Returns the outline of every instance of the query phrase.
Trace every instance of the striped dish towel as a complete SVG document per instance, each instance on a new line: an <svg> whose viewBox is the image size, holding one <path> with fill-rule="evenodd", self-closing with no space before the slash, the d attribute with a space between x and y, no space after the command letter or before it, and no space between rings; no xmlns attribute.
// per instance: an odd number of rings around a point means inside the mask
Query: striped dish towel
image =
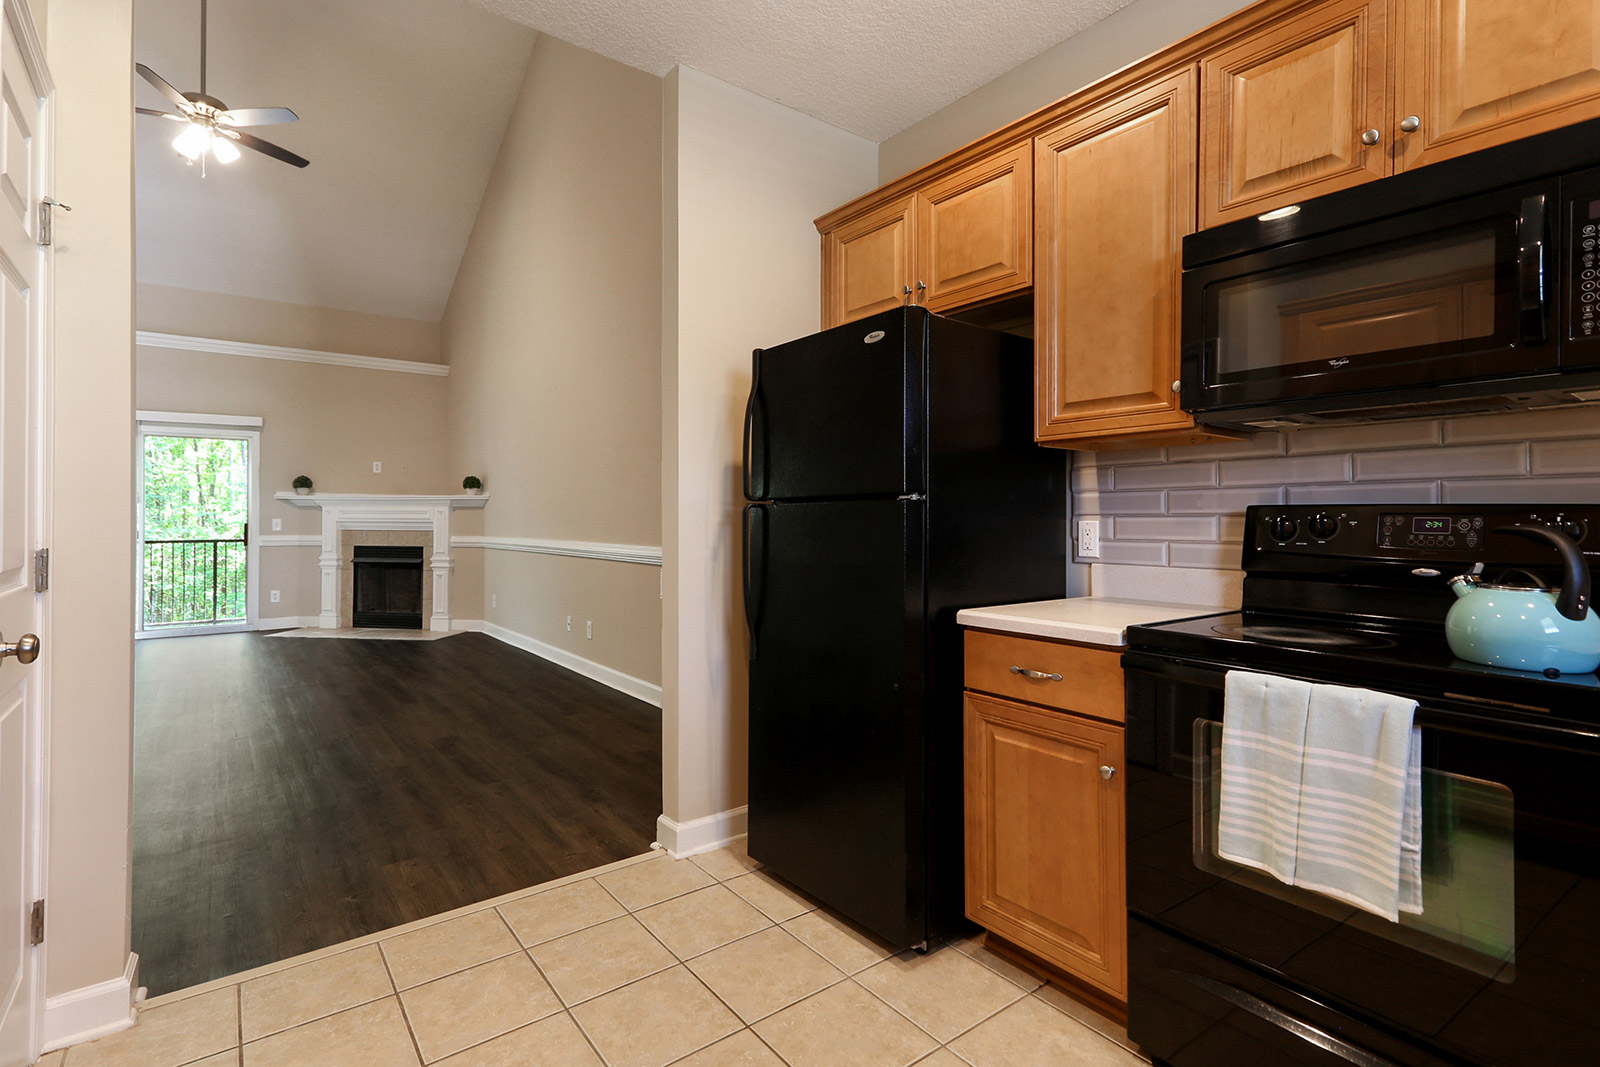
<svg viewBox="0 0 1600 1067"><path fill-rule="evenodd" d="M1420 739L1413 722L1416 701L1369 690L1320 684L1313 686L1305 729L1294 885L1315 890L1396 922L1400 911L1420 914Z"/></svg>
<svg viewBox="0 0 1600 1067"><path fill-rule="evenodd" d="M1297 680L1243 671L1229 671L1226 676L1221 761L1218 855L1223 859L1268 873L1290 885L1295 879L1304 740L1312 685Z"/></svg>

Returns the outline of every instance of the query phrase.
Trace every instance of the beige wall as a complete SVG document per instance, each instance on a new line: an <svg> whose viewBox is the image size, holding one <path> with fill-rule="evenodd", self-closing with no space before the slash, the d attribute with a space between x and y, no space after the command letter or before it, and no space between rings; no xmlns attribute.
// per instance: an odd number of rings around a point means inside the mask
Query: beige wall
<svg viewBox="0 0 1600 1067"><path fill-rule="evenodd" d="M661 80L544 35L536 45L443 320L444 351L451 368L447 425L452 468L481 474L491 499L482 520L488 536L646 545L660 544ZM652 683L660 680L659 575L653 566L593 560L571 560L486 550L483 619ZM595 621L596 639L564 627L568 615Z"/></svg>
<svg viewBox="0 0 1600 1067"><path fill-rule="evenodd" d="M137 321L139 330L303 349L435 363L442 360L439 323L406 319L142 283L137 286Z"/></svg>
<svg viewBox="0 0 1600 1067"><path fill-rule="evenodd" d="M289 490L296 474L307 473L320 491L370 493L458 493L461 474L448 466L445 451L446 377L164 349L140 346L137 351L137 408L156 411L256 416L261 418L259 535L320 533L320 510L297 507L274 499L274 493ZM313 616L320 611L320 575L316 549L272 546L269 541L260 548L259 618ZM144 289L140 288L139 322L144 324ZM271 589L280 590L280 603L270 603ZM382 462L382 473L372 473L372 462ZM272 530L272 519L281 519L282 530Z"/></svg>
<svg viewBox="0 0 1600 1067"><path fill-rule="evenodd" d="M878 182L884 183L939 157L1178 40L1248 5L1237 0L1137 0L1115 13L890 138L879 146Z"/></svg>
<svg viewBox="0 0 1600 1067"><path fill-rule="evenodd" d="M57 86L54 194L75 208L60 220L55 254L54 381L52 442L53 576L41 669L47 671L50 699L47 996L121 978L129 952L132 681L133 496L128 475L133 459L132 0L52 0L49 63Z"/></svg>
<svg viewBox="0 0 1600 1067"><path fill-rule="evenodd" d="M818 238L811 219L875 185L876 145L688 68L680 67L666 79L663 350L664 672L664 814L679 823L732 810L746 801L746 657L739 577L739 528L742 413L749 387L751 350L816 331L820 325Z"/></svg>

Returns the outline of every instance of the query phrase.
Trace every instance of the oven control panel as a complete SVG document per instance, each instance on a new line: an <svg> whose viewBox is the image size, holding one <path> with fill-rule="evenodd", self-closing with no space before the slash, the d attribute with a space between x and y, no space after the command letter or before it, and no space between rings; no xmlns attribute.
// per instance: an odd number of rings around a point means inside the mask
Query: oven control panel
<svg viewBox="0 0 1600 1067"><path fill-rule="evenodd" d="M1246 509L1245 557L1264 552L1367 558L1432 558L1481 560L1491 553L1515 563L1532 551L1535 562L1551 550L1516 537L1489 538L1494 528L1511 525L1541 525L1563 533L1578 545L1581 552L1600 563L1600 505L1447 505L1442 507L1421 505L1257 505Z"/></svg>

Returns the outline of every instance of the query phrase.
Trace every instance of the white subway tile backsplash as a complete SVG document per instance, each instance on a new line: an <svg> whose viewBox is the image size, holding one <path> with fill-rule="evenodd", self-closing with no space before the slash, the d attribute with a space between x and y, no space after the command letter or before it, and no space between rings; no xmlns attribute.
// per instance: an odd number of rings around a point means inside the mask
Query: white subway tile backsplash
<svg viewBox="0 0 1600 1067"><path fill-rule="evenodd" d="M1104 492L1097 490L1090 490L1080 494L1074 494L1074 515L1091 513L1109 515L1134 514L1163 514L1166 510L1165 493L1160 491L1138 492Z"/></svg>
<svg viewBox="0 0 1600 1067"><path fill-rule="evenodd" d="M1570 478L1447 480L1442 483L1441 503L1600 503L1600 476Z"/></svg>
<svg viewBox="0 0 1600 1067"><path fill-rule="evenodd" d="M1217 489L1175 490L1168 493L1168 514L1212 514L1217 515L1243 511L1249 505L1282 503L1284 496L1283 488L1237 488L1233 489Z"/></svg>
<svg viewBox="0 0 1600 1067"><path fill-rule="evenodd" d="M1221 542L1212 544L1190 543L1175 543L1169 546L1169 566L1223 570L1240 566L1242 547L1240 542Z"/></svg>
<svg viewBox="0 0 1600 1067"><path fill-rule="evenodd" d="M1185 462L1216 459L1235 459L1279 455L1284 454L1285 448L1284 433L1259 433L1251 437L1237 441L1172 447L1167 450L1167 459L1171 462Z"/></svg>
<svg viewBox="0 0 1600 1067"><path fill-rule="evenodd" d="M1075 461L1071 473L1071 487L1075 493L1091 489L1110 490L1113 484L1114 467L1092 464L1080 464Z"/></svg>
<svg viewBox="0 0 1600 1067"><path fill-rule="evenodd" d="M1379 425L1335 426L1300 430L1285 434L1288 453L1292 455L1317 453L1432 446L1440 443L1441 431L1439 422L1422 421Z"/></svg>
<svg viewBox="0 0 1600 1067"><path fill-rule="evenodd" d="M1243 540L1245 524L1243 513L1221 516L1219 522L1219 539L1223 541L1239 542Z"/></svg>
<svg viewBox="0 0 1600 1067"><path fill-rule="evenodd" d="M1217 463L1168 463L1116 468L1114 482L1116 490L1130 490L1214 486L1218 484Z"/></svg>
<svg viewBox="0 0 1600 1067"><path fill-rule="evenodd" d="M1163 566L1167 565L1168 544L1164 542L1123 542L1102 540L1100 547L1101 551L1099 562L1117 564L1130 564L1150 566ZM1092 560L1080 562L1096 562Z"/></svg>
<svg viewBox="0 0 1600 1067"><path fill-rule="evenodd" d="M1600 442L1592 440L1537 441L1530 446L1530 471L1534 476L1585 474L1600 473Z"/></svg>
<svg viewBox="0 0 1600 1067"><path fill-rule="evenodd" d="M1519 441L1532 439L1575 436L1600 437L1600 405L1583 405L1561 409L1491 414L1448 419L1443 425L1443 441L1447 444L1504 441Z"/></svg>
<svg viewBox="0 0 1600 1067"><path fill-rule="evenodd" d="M1358 481L1387 480L1406 480L1453 477L1462 478L1518 475L1527 473L1528 444L1519 442L1494 445L1364 453L1356 454L1354 478Z"/></svg>
<svg viewBox="0 0 1600 1067"><path fill-rule="evenodd" d="M1102 462L1109 463L1119 467L1164 462L1167 458L1167 450L1163 448L1147 448L1143 449L1119 449L1111 451L1078 454L1094 455Z"/></svg>
<svg viewBox="0 0 1600 1067"><path fill-rule="evenodd" d="M1293 486L1311 483L1347 483L1351 476L1351 457L1347 455L1320 455L1316 456L1290 456L1228 461L1221 463L1221 484L1225 486Z"/></svg>
<svg viewBox="0 0 1600 1067"><path fill-rule="evenodd" d="M1357 485L1329 485L1294 487L1288 488L1288 504L1376 504L1391 503L1410 504L1415 503L1426 504L1439 502L1440 489L1438 481L1418 481L1420 482L1368 483Z"/></svg>
<svg viewBox="0 0 1600 1067"><path fill-rule="evenodd" d="M1220 520L1215 517L1122 516L1115 519L1113 537L1119 540L1150 540L1214 542L1218 540Z"/></svg>

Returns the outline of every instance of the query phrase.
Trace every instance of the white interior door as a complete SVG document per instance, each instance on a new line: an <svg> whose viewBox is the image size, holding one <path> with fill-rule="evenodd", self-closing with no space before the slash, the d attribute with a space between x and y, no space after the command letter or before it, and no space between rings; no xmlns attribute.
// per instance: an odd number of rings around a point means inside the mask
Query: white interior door
<svg viewBox="0 0 1600 1067"><path fill-rule="evenodd" d="M48 275L48 253L38 244L39 200L45 193L49 127L42 73L25 60L15 30L16 20L30 17L7 1L0 25L0 632L8 643L41 632L42 598L35 590L34 560L44 529L44 354L48 339L44 283ZM41 897L43 671L7 657L0 661L0 1066L28 1064L36 1047L40 1000L38 951L30 942L32 902Z"/></svg>

